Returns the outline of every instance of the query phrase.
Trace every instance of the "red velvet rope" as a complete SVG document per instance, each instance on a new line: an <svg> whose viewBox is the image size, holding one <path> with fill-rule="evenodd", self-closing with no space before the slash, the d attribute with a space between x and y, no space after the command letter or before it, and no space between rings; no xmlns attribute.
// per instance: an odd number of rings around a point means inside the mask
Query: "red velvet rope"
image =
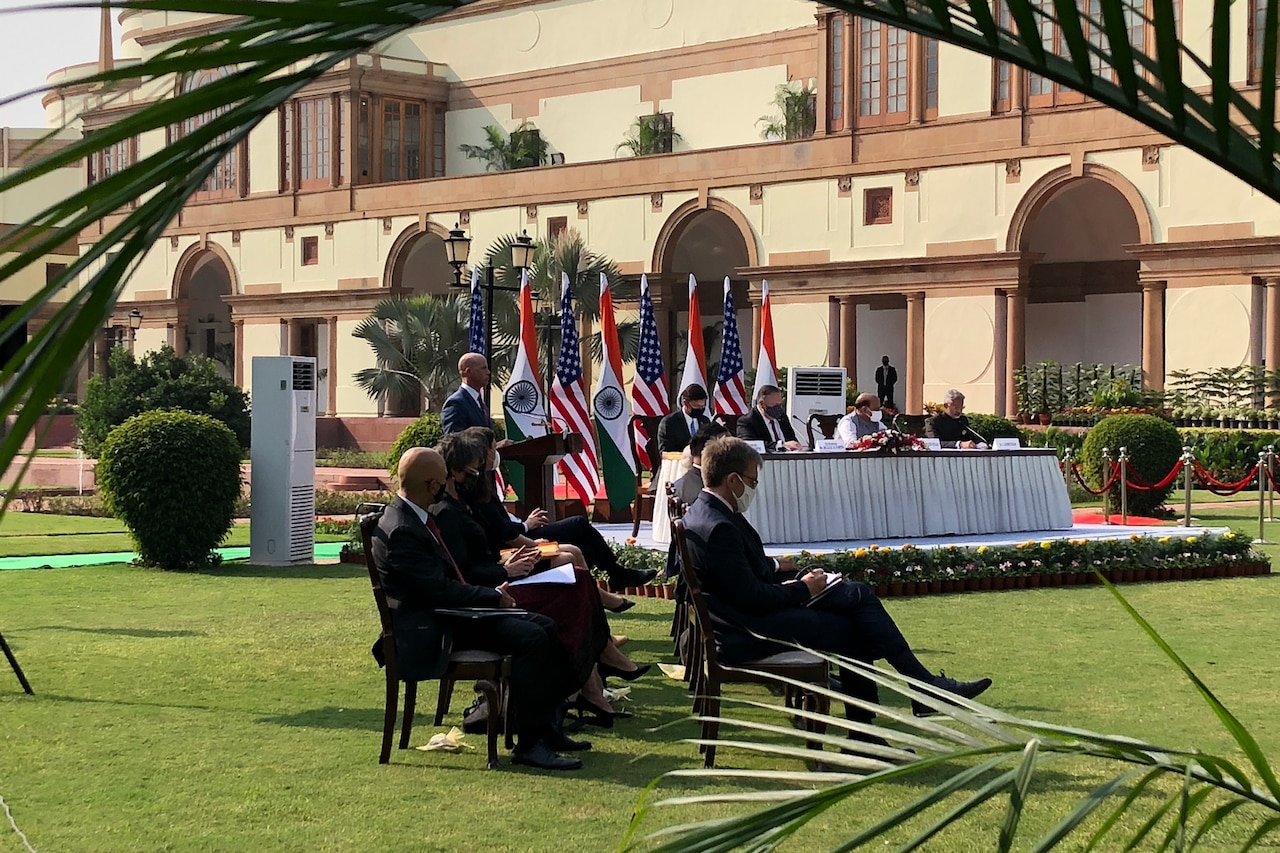
<svg viewBox="0 0 1280 853"><path fill-rule="evenodd" d="M1175 481L1182 470L1183 464L1181 459L1170 472L1170 473L1159 482L1153 485L1148 485L1144 483L1136 472L1131 470L1129 473L1131 478L1126 480L1126 485L1130 488L1136 491L1144 492L1158 490L1162 489L1170 485Z"/></svg>
<svg viewBox="0 0 1280 853"><path fill-rule="evenodd" d="M1270 483L1271 488L1280 491L1280 485L1277 485L1277 482L1272 473L1269 465L1266 471L1267 478Z"/></svg>
<svg viewBox="0 0 1280 853"><path fill-rule="evenodd" d="M1081 465L1077 464L1072 466L1072 470L1080 486L1087 492L1095 496L1100 496L1109 490L1119 479L1119 465L1113 463L1110 478L1105 485L1098 490L1092 489L1084 480L1080 472Z"/></svg>
<svg viewBox="0 0 1280 853"><path fill-rule="evenodd" d="M1193 461L1194 470L1197 477L1205 488L1214 494L1223 496L1236 494L1242 491L1254 482L1258 473L1258 468L1256 464L1243 479L1235 483L1226 483L1218 480L1201 464L1197 461Z"/></svg>

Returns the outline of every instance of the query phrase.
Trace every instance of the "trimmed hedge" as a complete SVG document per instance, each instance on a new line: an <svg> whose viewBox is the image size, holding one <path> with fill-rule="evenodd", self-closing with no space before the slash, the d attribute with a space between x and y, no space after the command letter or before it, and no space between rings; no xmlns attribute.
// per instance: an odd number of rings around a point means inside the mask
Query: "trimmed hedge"
<svg viewBox="0 0 1280 853"><path fill-rule="evenodd" d="M1178 462L1182 453L1182 440L1177 430L1165 419L1149 415L1119 415L1106 418L1090 429L1083 444L1082 461L1085 479L1095 488L1101 487L1110 473L1105 470L1101 450L1108 447L1114 462L1122 446L1128 449L1130 481L1153 484L1163 479ZM1135 515L1150 515L1160 508L1177 483L1149 491L1128 490L1128 511ZM1120 491L1118 483L1111 488L1111 507L1119 507Z"/></svg>
<svg viewBox="0 0 1280 853"><path fill-rule="evenodd" d="M443 430L439 414L426 414L405 428L393 444L387 455L387 468L391 475L396 476L400 458L409 449L415 447L435 447L443 437Z"/></svg>
<svg viewBox="0 0 1280 853"><path fill-rule="evenodd" d="M228 426L209 416L175 411L157 411L136 415L111 431L103 444L95 473L106 507L128 527L142 563L170 570L186 570L216 565L221 561L214 550L230 531L242 486L240 466L241 448Z"/></svg>
<svg viewBox="0 0 1280 853"><path fill-rule="evenodd" d="M1014 422L1008 419L997 415L979 414L966 414L970 428L990 442L997 438L1022 438L1022 432Z"/></svg>

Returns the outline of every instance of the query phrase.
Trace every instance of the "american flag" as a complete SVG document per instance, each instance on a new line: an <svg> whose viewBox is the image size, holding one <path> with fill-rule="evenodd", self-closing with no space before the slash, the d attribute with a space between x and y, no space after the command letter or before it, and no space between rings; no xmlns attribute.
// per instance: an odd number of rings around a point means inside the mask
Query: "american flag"
<svg viewBox="0 0 1280 853"><path fill-rule="evenodd" d="M479 269L473 267L470 294L469 343L469 351L489 357L486 348L485 319L482 307L479 280Z"/></svg>
<svg viewBox="0 0 1280 853"><path fill-rule="evenodd" d="M716 411L721 414L744 415L750 410L746 400L744 380L744 366L736 321L736 312L727 275L724 280L724 319L722 345L719 369L713 403Z"/></svg>
<svg viewBox="0 0 1280 853"><path fill-rule="evenodd" d="M565 457L557 464L569 487L576 492L587 508L591 508L601 483L597 465L597 456L582 368L579 343L568 276L562 273L561 332L561 346L556 368L556 376L550 391L553 421L561 431L579 433L583 436L584 447L581 452Z"/></svg>
<svg viewBox="0 0 1280 853"><path fill-rule="evenodd" d="M665 381L665 371L652 300L646 277L642 275L640 305L640 339L636 375L632 388L632 407L635 415L652 416L661 416L669 413L668 396ZM654 465L647 452L647 444L649 436L638 422L635 427L635 451L637 460L642 467L652 469Z"/></svg>

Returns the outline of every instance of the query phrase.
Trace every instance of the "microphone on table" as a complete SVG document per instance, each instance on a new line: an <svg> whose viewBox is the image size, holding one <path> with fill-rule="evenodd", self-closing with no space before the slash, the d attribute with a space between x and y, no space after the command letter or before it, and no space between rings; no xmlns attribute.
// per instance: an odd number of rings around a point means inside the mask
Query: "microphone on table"
<svg viewBox="0 0 1280 853"><path fill-rule="evenodd" d="M966 427L970 433L979 439L980 443L989 447L991 446L991 443L975 430L970 426L966 426Z"/></svg>

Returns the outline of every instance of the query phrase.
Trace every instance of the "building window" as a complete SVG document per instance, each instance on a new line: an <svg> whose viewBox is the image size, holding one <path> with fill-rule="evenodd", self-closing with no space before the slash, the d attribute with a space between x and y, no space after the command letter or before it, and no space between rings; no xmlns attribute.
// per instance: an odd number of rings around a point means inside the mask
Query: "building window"
<svg viewBox="0 0 1280 853"><path fill-rule="evenodd" d="M938 115L939 81L939 43L937 39L925 37L923 41L923 75L924 119L936 119Z"/></svg>
<svg viewBox="0 0 1280 853"><path fill-rule="evenodd" d="M241 197L247 189L247 175L243 166L248 157L246 143L242 140L221 160L204 180L193 197L197 201ZM229 75L231 69L225 68L205 69L187 76L181 87L181 93L189 92ZM232 108L228 105L218 107L199 116L185 120L175 129L177 138L189 135ZM222 144L229 138L229 134L222 134L212 144Z"/></svg>
<svg viewBox="0 0 1280 853"><path fill-rule="evenodd" d="M443 105L433 105L432 134L432 159L433 163L432 176L438 177L445 175L446 151L445 120L445 109Z"/></svg>
<svg viewBox="0 0 1280 853"><path fill-rule="evenodd" d="M423 105L419 102L386 98L382 100L382 167L380 180L386 182L416 180L422 178Z"/></svg>
<svg viewBox="0 0 1280 853"><path fill-rule="evenodd" d="M331 144L332 102L329 96L300 99L297 103L298 111L298 137L299 189L328 188L331 184Z"/></svg>
<svg viewBox="0 0 1280 853"><path fill-rule="evenodd" d="M50 285L60 276L64 274L67 268L67 264L63 263L59 263L45 262L46 272L45 278L46 280L46 285Z"/></svg>
<svg viewBox="0 0 1280 853"><path fill-rule="evenodd" d="M893 193L892 188L873 188L864 190L864 225L868 226L875 225L891 224L893 220L893 212L892 207Z"/></svg>
<svg viewBox="0 0 1280 853"><path fill-rule="evenodd" d="M347 184L349 147L348 142L350 131L350 96L345 94L340 97L335 134L338 140L337 177L337 185L343 185Z"/></svg>
<svg viewBox="0 0 1280 853"><path fill-rule="evenodd" d="M318 264L318 236L308 236L301 239L301 264L305 266L314 265Z"/></svg>
<svg viewBox="0 0 1280 853"><path fill-rule="evenodd" d="M1034 108L1083 103L1085 97L1080 93L1039 75L1028 74L1028 106ZM1032 0L1032 4L1041 13L1036 15L1042 43L1048 52L1061 56L1070 56L1069 51L1063 39L1061 30L1052 17L1055 13L1054 0Z"/></svg>
<svg viewBox="0 0 1280 853"><path fill-rule="evenodd" d="M842 131L845 127L846 65L847 25L846 16L837 14L830 17L828 26L827 57L827 131L832 132Z"/></svg>
<svg viewBox="0 0 1280 853"><path fill-rule="evenodd" d="M1263 51L1265 39L1259 36L1265 32L1266 9L1267 4L1258 0L1250 0L1248 24L1248 42L1249 62L1248 83L1253 84L1260 83L1262 77Z"/></svg>
<svg viewBox="0 0 1280 853"><path fill-rule="evenodd" d="M92 184L104 179L131 166L136 159L136 138L131 138L117 142L86 158L87 168L87 182Z"/></svg>
<svg viewBox="0 0 1280 853"><path fill-rule="evenodd" d="M293 188L294 151L293 108L292 103L286 103L280 110L280 116L281 138L280 142L281 154L281 172L280 181L281 191L286 192Z"/></svg>
<svg viewBox="0 0 1280 853"><path fill-rule="evenodd" d="M858 126L874 126L905 123L909 120L908 97L909 87L908 34L905 30L864 19L859 19L858 62Z"/></svg>
<svg viewBox="0 0 1280 853"><path fill-rule="evenodd" d="M358 97L358 113L356 123L356 171L357 183L369 183L372 179L370 173L371 147L372 97L361 93Z"/></svg>
<svg viewBox="0 0 1280 853"><path fill-rule="evenodd" d="M553 241L568 230L567 217L562 216L558 217L549 217L547 221L548 235L548 239Z"/></svg>

